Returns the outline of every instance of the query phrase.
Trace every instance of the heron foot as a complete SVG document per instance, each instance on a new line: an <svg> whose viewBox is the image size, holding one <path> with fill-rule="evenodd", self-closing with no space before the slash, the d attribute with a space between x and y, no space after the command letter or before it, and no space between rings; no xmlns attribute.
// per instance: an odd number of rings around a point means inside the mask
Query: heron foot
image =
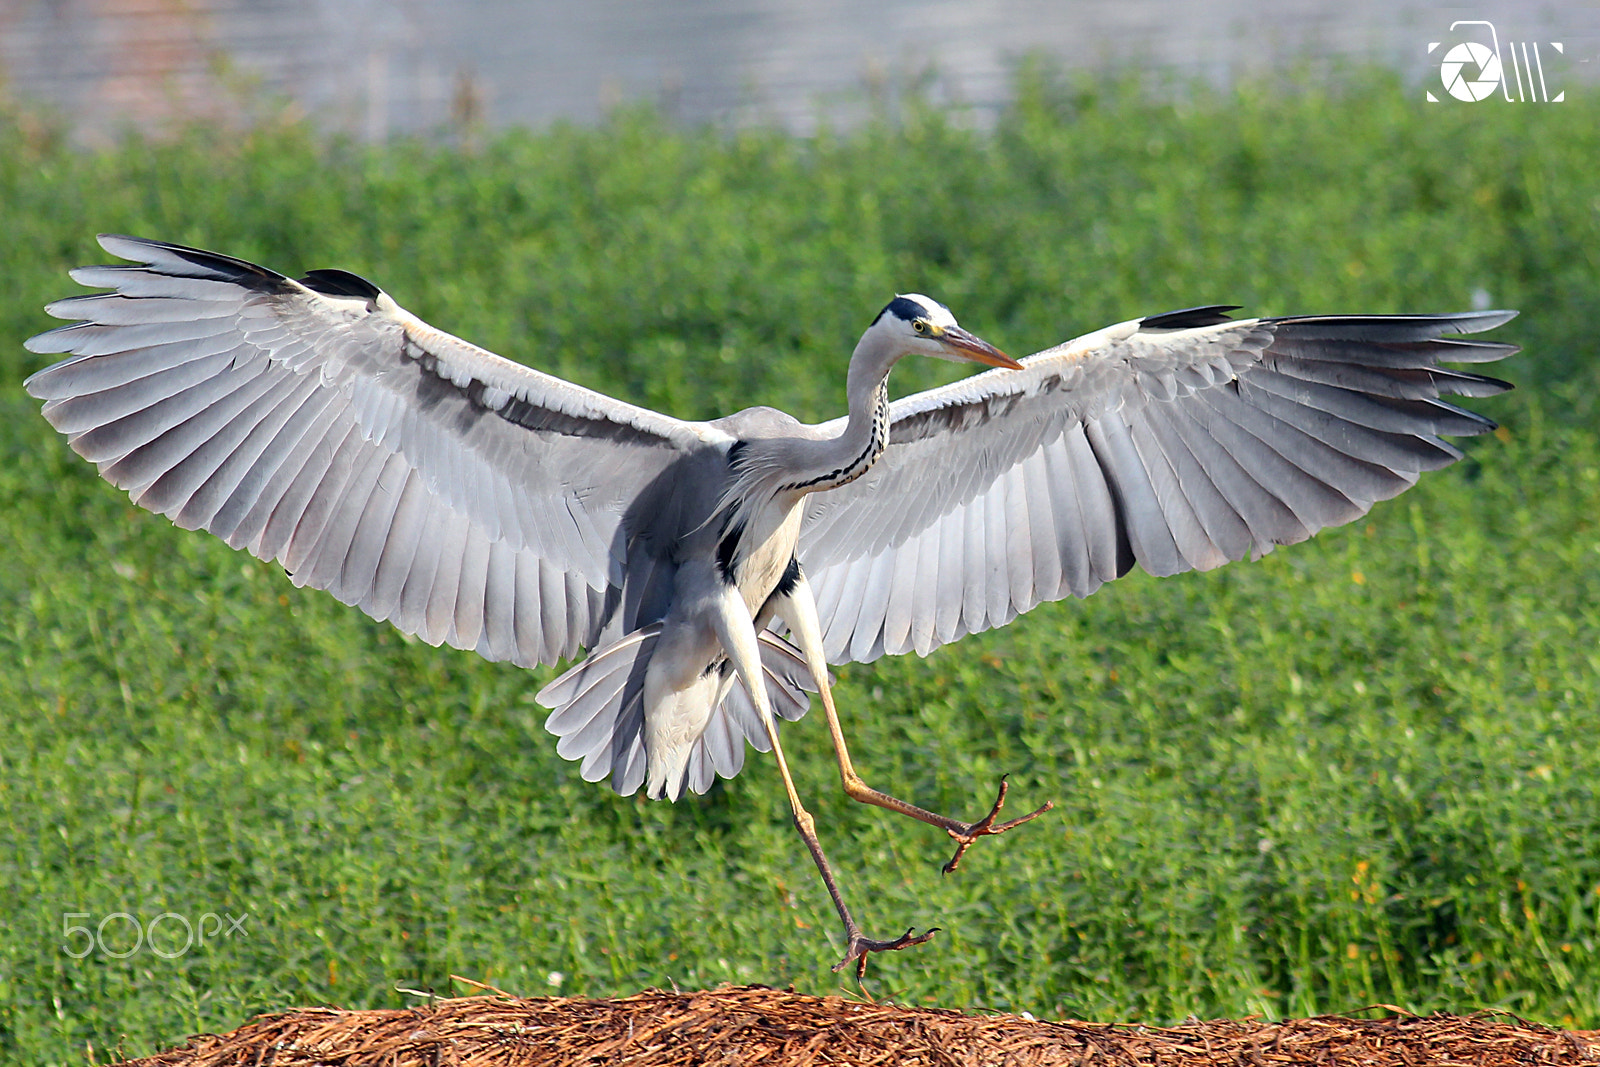
<svg viewBox="0 0 1600 1067"><path fill-rule="evenodd" d="M858 982L864 979L868 956L871 952L894 951L926 943L940 930L936 927L920 935L913 936L911 927L904 935L890 941L878 940L864 937L858 929L847 929L848 945L846 956L831 969L835 972L841 971L854 961L856 965L856 976Z"/></svg>
<svg viewBox="0 0 1600 1067"><path fill-rule="evenodd" d="M996 825L995 821L1004 803L1008 788L1007 776L1002 775L996 799L988 814L981 819L960 828L948 828L947 832L958 844L957 850L950 861L941 870L947 875L956 869L966 850L980 837L997 835L1040 816L1053 808L1053 801L1048 801L1037 809L1027 814Z"/></svg>

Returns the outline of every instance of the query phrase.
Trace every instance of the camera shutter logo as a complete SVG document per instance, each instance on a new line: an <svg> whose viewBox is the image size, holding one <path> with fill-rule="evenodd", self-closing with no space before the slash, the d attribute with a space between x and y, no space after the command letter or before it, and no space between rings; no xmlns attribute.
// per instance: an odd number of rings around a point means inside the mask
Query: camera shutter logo
<svg viewBox="0 0 1600 1067"><path fill-rule="evenodd" d="M1488 46L1477 42L1463 42L1455 45L1446 52L1440 67L1441 80L1447 92L1456 99L1468 102L1477 102L1486 98L1499 88L1503 77L1501 60Z"/></svg>
<svg viewBox="0 0 1600 1067"><path fill-rule="evenodd" d="M1474 103L1488 99L1498 88L1507 102L1535 102L1558 103L1564 101L1564 90L1551 94L1548 87L1539 42L1509 41L1503 51L1495 25L1485 20L1457 20L1450 25L1451 33L1463 32L1463 27L1479 27L1471 32L1487 36L1487 41L1459 41L1446 49L1439 64L1440 82L1449 96L1459 101ZM1566 54L1562 42L1546 42L1559 55ZM1441 46L1442 41L1428 43L1427 52L1432 57ZM1431 90L1424 92L1427 102L1438 104L1439 100Z"/></svg>

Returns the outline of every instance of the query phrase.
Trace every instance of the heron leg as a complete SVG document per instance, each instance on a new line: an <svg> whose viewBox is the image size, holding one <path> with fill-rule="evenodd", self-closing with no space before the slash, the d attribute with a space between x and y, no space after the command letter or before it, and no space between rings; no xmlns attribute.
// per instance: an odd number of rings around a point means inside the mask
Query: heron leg
<svg viewBox="0 0 1600 1067"><path fill-rule="evenodd" d="M796 639L818 688L845 792L853 799L899 813L945 830L957 843L956 853L941 869L947 874L955 870L965 852L979 837L997 835L1040 816L1054 807L1051 800L1024 816L996 823L1008 790L1006 777L1002 776L995 801L986 815L974 822L966 822L932 812L869 786L854 769L831 692L818 615L808 582L802 573L775 607Z"/></svg>
<svg viewBox="0 0 1600 1067"><path fill-rule="evenodd" d="M858 981L864 978L868 955L873 952L898 950L924 943L931 939L938 928L913 936L912 929L892 941L867 938L847 906L817 835L814 818L802 804L782 750L761 667L756 631L737 589L729 585L716 616L716 631L765 728L790 803L795 825L817 867L845 929L846 956L831 969L838 972L854 962Z"/></svg>

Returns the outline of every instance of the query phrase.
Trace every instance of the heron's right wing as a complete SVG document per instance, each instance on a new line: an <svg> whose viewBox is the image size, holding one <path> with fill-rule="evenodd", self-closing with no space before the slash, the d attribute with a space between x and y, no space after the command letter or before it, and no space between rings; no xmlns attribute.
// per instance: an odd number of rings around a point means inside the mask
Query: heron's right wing
<svg viewBox="0 0 1600 1067"><path fill-rule="evenodd" d="M1174 312L1112 326L1027 358L1021 370L993 370L894 403L889 446L865 476L809 498L798 554L815 591L828 659L837 663L933 647L1007 622L1042 601L1088 595L1138 562L1156 576L1217 567L1348 521L1462 455L1440 435L1472 435L1494 428L1492 421L1441 400L1440 395L1487 396L1510 388L1503 381L1441 367L1440 363L1497 361L1516 346L1441 336L1490 329L1515 313L1492 311L1443 315L1319 316L1233 320L1216 307Z"/></svg>
<svg viewBox="0 0 1600 1067"><path fill-rule="evenodd" d="M53 302L48 313L75 322L29 339L31 352L71 354L24 383L73 448L142 506L283 565L296 583L321 589L434 645L442 642L527 666L571 657L592 641L614 610L629 572L629 511L671 468L725 438L721 431L644 410L504 359L422 323L368 281L341 271L313 271L300 282L232 257L131 237L101 236L104 249L136 264L76 269L75 281L115 290Z"/></svg>

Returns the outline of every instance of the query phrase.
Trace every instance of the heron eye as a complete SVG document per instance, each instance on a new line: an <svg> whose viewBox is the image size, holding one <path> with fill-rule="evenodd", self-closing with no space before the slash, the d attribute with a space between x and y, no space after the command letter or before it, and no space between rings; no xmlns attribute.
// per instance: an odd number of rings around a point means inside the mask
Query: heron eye
<svg viewBox="0 0 1600 1067"><path fill-rule="evenodd" d="M927 333L928 325L926 320L918 319L913 322L913 328L916 333L921 334Z"/></svg>

